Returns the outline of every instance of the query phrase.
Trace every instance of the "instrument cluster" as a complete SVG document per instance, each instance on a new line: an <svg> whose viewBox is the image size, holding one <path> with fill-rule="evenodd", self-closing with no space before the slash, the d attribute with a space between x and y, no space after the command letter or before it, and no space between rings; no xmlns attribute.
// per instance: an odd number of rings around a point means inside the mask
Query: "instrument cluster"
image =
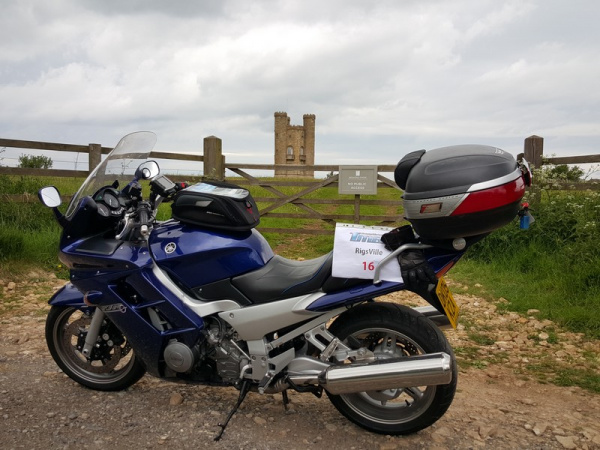
<svg viewBox="0 0 600 450"><path fill-rule="evenodd" d="M124 211L124 207L119 198L119 193L115 189L109 188L104 188L97 193L94 197L98 208L98 214L104 217L120 217Z"/></svg>

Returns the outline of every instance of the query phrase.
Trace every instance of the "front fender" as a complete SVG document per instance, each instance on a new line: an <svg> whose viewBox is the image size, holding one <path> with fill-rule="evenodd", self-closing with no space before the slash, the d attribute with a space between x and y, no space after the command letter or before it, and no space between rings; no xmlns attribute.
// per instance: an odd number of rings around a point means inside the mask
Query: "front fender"
<svg viewBox="0 0 600 450"><path fill-rule="evenodd" d="M53 306L69 306L79 308L86 307L83 299L84 295L72 284L68 283L60 289L53 295L49 301L49 304Z"/></svg>

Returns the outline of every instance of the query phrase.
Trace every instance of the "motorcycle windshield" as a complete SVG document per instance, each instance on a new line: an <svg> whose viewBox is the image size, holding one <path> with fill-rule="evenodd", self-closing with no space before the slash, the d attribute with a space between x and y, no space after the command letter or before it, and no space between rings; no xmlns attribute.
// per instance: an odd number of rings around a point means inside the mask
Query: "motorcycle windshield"
<svg viewBox="0 0 600 450"><path fill-rule="evenodd" d="M125 186L134 178L134 174L139 165L143 162L147 160L155 144L157 139L155 134L151 132L136 132L127 135L121 139L117 145L108 155L92 172L84 182L70 202L65 215L68 219L74 214L81 199L86 196L91 196L101 188L113 184L116 180L122 188Z"/></svg>

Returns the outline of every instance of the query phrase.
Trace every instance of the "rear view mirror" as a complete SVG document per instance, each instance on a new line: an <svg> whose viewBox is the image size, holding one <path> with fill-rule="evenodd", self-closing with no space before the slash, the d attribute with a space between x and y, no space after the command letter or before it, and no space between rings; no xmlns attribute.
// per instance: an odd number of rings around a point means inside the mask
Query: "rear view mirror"
<svg viewBox="0 0 600 450"><path fill-rule="evenodd" d="M141 164L138 168L135 173L135 178L139 180L139 179L143 179L147 180L156 177L160 172L158 164L156 161L150 160L152 161L147 161Z"/></svg>
<svg viewBox="0 0 600 450"><path fill-rule="evenodd" d="M60 194L57 188L53 186L47 186L39 190L38 196L42 204L46 206L51 208L55 208L61 205L62 201L61 200Z"/></svg>

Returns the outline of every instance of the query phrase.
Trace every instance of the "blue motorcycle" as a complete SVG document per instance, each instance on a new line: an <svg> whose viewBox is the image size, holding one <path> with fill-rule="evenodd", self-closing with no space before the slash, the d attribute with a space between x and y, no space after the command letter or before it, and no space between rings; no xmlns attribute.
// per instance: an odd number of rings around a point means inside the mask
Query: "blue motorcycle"
<svg viewBox="0 0 600 450"><path fill-rule="evenodd" d="M404 191L406 217L414 224L385 234L382 239L391 253L377 266L373 280L332 276L332 253L312 260L296 261L274 255L268 243L255 228L260 219L254 201L247 190L225 183L201 183L191 186L170 181L148 157L157 139L152 132L139 132L125 136L82 185L62 215L60 195L54 186L40 189L39 200L52 209L62 229L59 258L70 270L70 281L51 298L45 335L50 353L60 368L73 380L91 389L110 391L127 389L147 373L153 376L216 386L233 386L239 390L239 400L222 424L217 440L248 392L281 393L286 405L288 389L321 396L324 391L335 407L348 419L370 431L387 434L410 434L431 425L449 409L457 386L456 358L441 328L455 326L459 311L442 277L471 244L516 217L525 186L531 178L527 167L500 150L481 146L463 146L409 153L399 164L394 177ZM377 300L383 295L406 289L415 291L432 304L428 307L413 308ZM400 262L403 281L380 280L380 267ZM172 201L172 220L155 220L160 204Z"/></svg>

